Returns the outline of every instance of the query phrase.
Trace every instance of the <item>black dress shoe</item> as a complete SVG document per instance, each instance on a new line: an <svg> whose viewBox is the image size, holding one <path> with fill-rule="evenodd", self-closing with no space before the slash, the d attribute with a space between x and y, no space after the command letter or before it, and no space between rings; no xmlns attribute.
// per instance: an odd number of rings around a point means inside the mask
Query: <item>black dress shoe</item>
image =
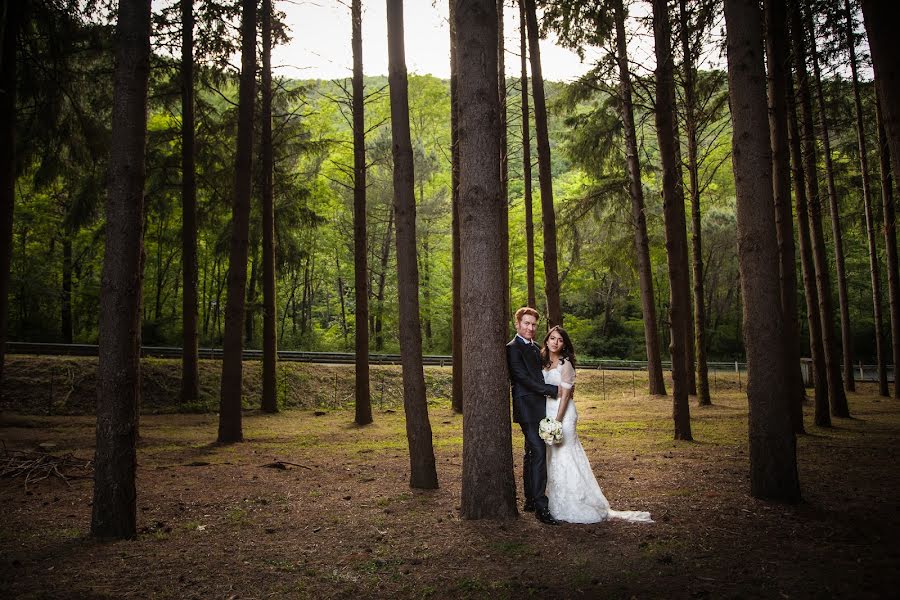
<svg viewBox="0 0 900 600"><path fill-rule="evenodd" d="M524 512L534 512L535 510L535 506L533 500L528 499L530 500L526 500L523 508Z"/></svg>
<svg viewBox="0 0 900 600"><path fill-rule="evenodd" d="M552 525L559 525L560 521L556 520L552 515L548 509L542 509L536 511L536 518L541 522L545 524Z"/></svg>

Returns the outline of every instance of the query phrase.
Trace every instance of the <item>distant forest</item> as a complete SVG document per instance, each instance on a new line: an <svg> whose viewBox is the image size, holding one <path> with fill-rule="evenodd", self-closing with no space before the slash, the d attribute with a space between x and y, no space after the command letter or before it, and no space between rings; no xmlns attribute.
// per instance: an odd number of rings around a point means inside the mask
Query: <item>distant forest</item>
<svg viewBox="0 0 900 600"><path fill-rule="evenodd" d="M54 3L36 3L34 16L21 35L17 129L18 159L8 322L9 340L97 343L100 283L105 222L102 214L113 98L111 25L79 13L53 10ZM562 309L565 323L580 354L596 357L646 360L617 77L603 62L577 82L546 82ZM278 348L350 352L354 349L353 158L350 80L300 81L275 78L273 123ZM226 63L238 42L208 35L237 15L224 11L198 15L196 119L198 235L198 329L201 347L222 346L236 148L238 72ZM178 23L166 10L157 15L150 82L145 194L142 344L181 346L182 309L180 86L178 61L171 57ZM697 70L696 75L701 229L705 326L709 360L742 360L741 310L727 81L725 72ZM414 156L420 308L424 352L442 354L451 352L451 138L449 81L415 73L409 77L409 115ZM823 18L815 37L820 55L824 114L830 126L831 166L841 223L854 359L875 361L875 336L853 95L839 25ZM369 329L371 351L399 352L392 179L390 107L386 77L366 77L366 123ZM661 351L669 346L667 315L669 297L658 148L652 109L656 80L647 73L633 81L635 117ZM521 93L521 78L507 77L509 306L527 304ZM262 339L261 180L257 167L253 187L246 303L245 346L258 349ZM877 140L873 86L864 80L860 86L867 138ZM536 290L544 290L540 226L534 228ZM803 345L809 339L801 285L797 295ZM831 212L823 211L826 244L833 248ZM507 48L507 74L518 68L517 48ZM683 76L676 75L680 122L683 126ZM879 165L879 145L869 144L869 164ZM684 172L687 181L687 139L681 126ZM534 221L541 223L540 202L534 202ZM872 169L870 186L878 190L878 171ZM875 223L882 223L880 202L875 202ZM537 157L532 148L533 174L537 188ZM537 308L545 313L544 294L538 293ZM824 154L818 153L824 190ZM883 239L878 235L879 258L883 264ZM690 202L685 219L691 232Z"/></svg>

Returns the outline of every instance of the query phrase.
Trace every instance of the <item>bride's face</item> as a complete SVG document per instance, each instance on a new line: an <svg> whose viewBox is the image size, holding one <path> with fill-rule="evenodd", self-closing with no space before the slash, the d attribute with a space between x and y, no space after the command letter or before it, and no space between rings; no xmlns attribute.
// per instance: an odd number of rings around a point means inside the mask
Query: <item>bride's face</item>
<svg viewBox="0 0 900 600"><path fill-rule="evenodd" d="M558 354L563 350L564 346L564 341L561 335L556 331L552 331L547 339L546 344L549 351L553 354Z"/></svg>

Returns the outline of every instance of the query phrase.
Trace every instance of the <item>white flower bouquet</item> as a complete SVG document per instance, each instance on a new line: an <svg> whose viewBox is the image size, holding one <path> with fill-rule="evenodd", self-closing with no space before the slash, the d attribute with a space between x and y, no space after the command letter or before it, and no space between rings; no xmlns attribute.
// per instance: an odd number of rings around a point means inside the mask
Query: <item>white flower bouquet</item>
<svg viewBox="0 0 900 600"><path fill-rule="evenodd" d="M562 440L562 423L556 420L549 418L545 418L539 422L539 436L549 445L560 443Z"/></svg>

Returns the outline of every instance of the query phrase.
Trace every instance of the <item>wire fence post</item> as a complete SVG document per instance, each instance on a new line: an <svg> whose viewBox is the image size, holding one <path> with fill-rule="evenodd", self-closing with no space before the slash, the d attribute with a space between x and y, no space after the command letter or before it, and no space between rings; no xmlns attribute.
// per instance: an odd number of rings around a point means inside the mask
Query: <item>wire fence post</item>
<svg viewBox="0 0 900 600"><path fill-rule="evenodd" d="M601 371L601 388L603 396L604 402L606 399L605 376L605 371L602 366L602 361L600 361L599 366L599 367Z"/></svg>
<svg viewBox="0 0 900 600"><path fill-rule="evenodd" d="M735 361L735 371L737 375L738 387L740 392L742 389L741 377L740 374L739 365L738 361Z"/></svg>

